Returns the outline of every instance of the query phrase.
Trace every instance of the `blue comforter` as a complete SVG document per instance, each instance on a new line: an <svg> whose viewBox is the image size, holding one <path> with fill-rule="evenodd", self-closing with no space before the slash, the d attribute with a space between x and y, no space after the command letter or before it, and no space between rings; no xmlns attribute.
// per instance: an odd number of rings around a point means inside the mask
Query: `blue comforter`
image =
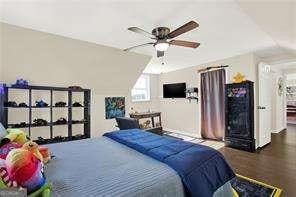
<svg viewBox="0 0 296 197"><path fill-rule="evenodd" d="M123 130L106 133L103 135L109 138L127 146L166 164L175 170L181 178L187 194L188 196L211 197L216 190L228 181L235 177L235 174L225 160L221 153L212 148L205 146L162 136L157 135L137 129L132 129L130 130Z"/></svg>

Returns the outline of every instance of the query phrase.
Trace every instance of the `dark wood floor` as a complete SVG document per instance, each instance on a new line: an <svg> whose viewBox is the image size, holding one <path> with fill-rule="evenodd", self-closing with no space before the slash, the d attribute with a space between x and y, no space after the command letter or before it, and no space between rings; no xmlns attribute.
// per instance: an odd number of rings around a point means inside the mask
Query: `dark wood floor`
<svg viewBox="0 0 296 197"><path fill-rule="evenodd" d="M220 151L225 157L235 171L237 173L266 183L272 185L276 186L283 189L282 196L296 196L296 125L294 126L288 126L287 130L281 132L277 134L272 134L272 139L271 144L268 145L261 150L255 153L250 153L233 149L227 147L223 147Z"/></svg>

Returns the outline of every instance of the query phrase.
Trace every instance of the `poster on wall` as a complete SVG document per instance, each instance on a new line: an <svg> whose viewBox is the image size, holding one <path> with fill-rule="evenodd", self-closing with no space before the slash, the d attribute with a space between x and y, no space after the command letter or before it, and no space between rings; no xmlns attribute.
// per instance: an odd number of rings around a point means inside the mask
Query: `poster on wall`
<svg viewBox="0 0 296 197"><path fill-rule="evenodd" d="M124 117L125 115L125 97L105 97L105 118L108 119L112 119L118 117Z"/></svg>

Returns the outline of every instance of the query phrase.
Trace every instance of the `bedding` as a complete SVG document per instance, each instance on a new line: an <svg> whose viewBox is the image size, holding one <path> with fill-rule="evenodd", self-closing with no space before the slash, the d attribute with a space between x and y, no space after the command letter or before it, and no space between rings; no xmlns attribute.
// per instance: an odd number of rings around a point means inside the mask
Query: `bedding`
<svg viewBox="0 0 296 197"><path fill-rule="evenodd" d="M53 186L53 191L52 196L70 197L93 196L101 197L110 196L127 196L131 197L135 196L148 197L184 197L185 195L183 184L177 172L167 165L113 140L106 137L95 138L47 145L49 149L55 156L46 166L45 170L47 181L52 182ZM214 193L214 197L225 197L231 196L231 186L228 181Z"/></svg>
<svg viewBox="0 0 296 197"><path fill-rule="evenodd" d="M134 149L142 153L166 164L175 170L180 176L185 187L186 194L189 196L194 196L211 197L217 189L235 177L235 174L225 160L221 153L214 149L209 147L180 140L164 137L140 130L141 129L132 129L128 130L123 130L106 133L103 135Z"/></svg>

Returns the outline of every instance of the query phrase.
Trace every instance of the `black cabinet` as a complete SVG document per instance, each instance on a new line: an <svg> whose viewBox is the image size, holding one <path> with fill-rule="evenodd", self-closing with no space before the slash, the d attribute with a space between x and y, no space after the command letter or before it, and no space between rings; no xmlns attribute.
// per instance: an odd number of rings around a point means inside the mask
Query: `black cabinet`
<svg viewBox="0 0 296 197"><path fill-rule="evenodd" d="M248 151L253 152L255 151L254 126L254 83L250 81L246 81L241 83L226 84L225 95L225 110L226 114L225 119L226 123L225 132L225 141L227 146L239 149Z"/></svg>

